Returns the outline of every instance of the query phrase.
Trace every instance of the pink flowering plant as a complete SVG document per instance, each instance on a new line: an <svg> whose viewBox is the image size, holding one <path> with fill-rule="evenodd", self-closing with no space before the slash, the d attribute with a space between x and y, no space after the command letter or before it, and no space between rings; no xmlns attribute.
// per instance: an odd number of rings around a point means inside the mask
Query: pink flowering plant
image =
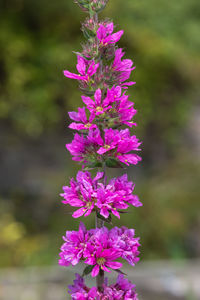
<svg viewBox="0 0 200 300"><path fill-rule="evenodd" d="M69 78L77 80L82 94L83 107L74 112L69 112L69 116L72 121L68 127L76 131L73 141L65 146L71 154L73 159L81 164L82 170L77 173L76 179L71 178L69 186L63 186L62 202L75 208L72 217L77 218L82 216L86 217L93 214L96 221L96 228L88 230L81 221L78 231L67 231L63 238L64 242L61 248L59 264L63 266L74 266L82 262L85 266L82 276L77 274L73 285L69 286L69 293L72 299L95 299L99 300L128 299L139 300L134 286L121 270L124 260L134 267L139 259L139 238L135 236L135 230L124 227L114 227L109 230L104 224L111 223L113 215L119 219L121 214L130 206L138 207L142 205L138 197L134 192L135 185L129 180L127 174L108 180L106 172L108 168L123 168L130 165L135 165L142 159L138 154L141 143L125 126L132 127L138 125L132 120L136 113L133 102L129 101L126 89L136 83L128 80L134 68L132 60L123 58L125 54L117 44L123 34L123 29L116 32L113 22L108 20L98 21L98 13L104 9L109 0L75 0L81 9L89 14L82 26L82 30L86 40L82 52L76 52L77 58L76 73L65 70L64 75ZM115 270L118 274L116 283L109 285L108 280L103 274ZM85 276L90 274L96 278L96 286L88 287L85 282ZM94 169L93 176L89 171Z"/></svg>

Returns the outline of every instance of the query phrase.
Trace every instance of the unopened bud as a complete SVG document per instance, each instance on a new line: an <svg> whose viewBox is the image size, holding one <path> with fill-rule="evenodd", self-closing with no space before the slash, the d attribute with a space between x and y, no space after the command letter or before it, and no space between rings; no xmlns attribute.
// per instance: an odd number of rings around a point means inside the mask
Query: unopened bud
<svg viewBox="0 0 200 300"><path fill-rule="evenodd" d="M92 12L94 13L98 13L102 11L105 7L107 3L110 0L74 0L74 2L78 4L80 8L84 11L92 13Z"/></svg>

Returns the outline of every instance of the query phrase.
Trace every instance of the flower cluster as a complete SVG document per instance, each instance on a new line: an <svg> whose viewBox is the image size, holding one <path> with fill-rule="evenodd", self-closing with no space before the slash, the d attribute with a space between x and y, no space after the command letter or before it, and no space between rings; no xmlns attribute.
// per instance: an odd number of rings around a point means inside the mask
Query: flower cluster
<svg viewBox="0 0 200 300"><path fill-rule="evenodd" d="M89 22L87 19L83 27L83 32L88 34L90 38L95 38L93 42L86 45L84 48L83 54L77 53L77 70L79 74L72 73L67 70L64 71L64 75L69 78L78 80L80 84L81 89L86 93L93 94L98 87L102 89L107 89L114 86L120 85L123 89L127 89L127 87L136 83L132 81L128 82L127 81L130 77L131 73L135 68L131 59L122 59L125 53L124 53L122 48L117 49L113 48L119 40L123 34L123 30L113 33L114 27L113 23L107 21L103 23L105 24L99 23L98 25L93 22L95 21L89 18ZM99 61L99 57L104 56L106 62L103 64L95 63L95 60ZM98 28L95 33L95 27Z"/></svg>
<svg viewBox="0 0 200 300"><path fill-rule="evenodd" d="M133 182L129 182L126 174L118 178L114 178L107 183L109 184L104 184L99 181L101 179L106 175L102 172L98 172L96 176L93 180L89 172L85 172L79 171L77 174L77 179L76 181L72 178L70 182L70 186L64 186L63 189L64 193L60 194L64 199L62 202L70 205L74 207L81 207L71 215L75 218L79 217L83 215L88 216L94 211L100 213L104 218L108 218L111 213L120 219L120 215L119 211L128 208L130 203L133 207L138 207L142 205L137 195L133 195L134 186Z"/></svg>
<svg viewBox="0 0 200 300"><path fill-rule="evenodd" d="M135 286L122 275L120 274L117 279L116 283L109 286L108 284L108 280L106 277L103 288L103 292L99 292L96 287L91 288L87 287L85 283L83 278L78 274L76 274L76 278L74 281L74 285L69 286L69 292L71 295L73 300L78 300L76 299L83 300L95 299L98 300L123 300L121 299L128 300L138 300L138 297L135 290Z"/></svg>
<svg viewBox="0 0 200 300"><path fill-rule="evenodd" d="M102 138L100 130L97 128L89 131L88 135L86 136L83 134L75 134L73 141L69 144L66 145L66 147L69 151L73 157L71 158L74 160L80 162L84 165L94 164L98 162L100 166L111 159L117 162L120 162L127 165L131 164L136 165L140 160L141 162L141 157L134 153L129 153L132 151L138 151L141 149L139 147L141 143L140 143L135 135L131 136L128 129L120 130L110 128L103 130L104 134L104 139Z"/></svg>
<svg viewBox="0 0 200 300"><path fill-rule="evenodd" d="M133 108L134 103L128 100L129 95L125 95L125 91L122 95L122 90L120 86L118 86L111 89L108 89L106 97L102 100L102 94L101 89L97 89L94 95L94 101L90 97L82 96L82 99L90 113L89 120L86 115L85 108L79 108L78 112L69 112L69 117L76 122L80 123L71 123L69 127L76 130L90 130L95 128L99 125L104 128L115 128L124 124L130 127L138 125L132 121L133 116L138 112Z"/></svg>
<svg viewBox="0 0 200 300"><path fill-rule="evenodd" d="M61 248L60 259L59 263L64 266L75 265L82 261L86 264L93 266L91 274L94 278L98 275L100 270L110 272L110 269L118 269L122 267L122 263L115 261L120 257L124 259L133 266L137 263L139 259L138 257L139 253L138 248L140 246L139 239L135 237L135 233L133 229L129 229L125 227L119 228L115 227L110 230L105 227L88 230L87 231L83 223L80 222L79 231L67 231L65 236L63 238L65 242L64 243Z"/></svg>
<svg viewBox="0 0 200 300"><path fill-rule="evenodd" d="M136 136L130 132L130 128L137 125L133 119L137 112L127 93L128 87L136 83L129 78L135 67L132 60L124 58L125 53L117 44L125 31L116 29L112 21L108 20L98 20L98 14L106 5L109 0L73 0L80 6L83 11L88 12L89 16L82 25L82 30L86 41L83 45L83 52L75 52L77 56L76 74L66 69L63 75L77 81L82 94L83 107L79 107L77 111L70 111L69 116L72 121L68 127L76 131L73 140L65 146L72 156L73 160L79 162L82 166L82 170L77 173L76 179L72 178L69 186L64 186L61 195L63 203L78 208L72 215L75 219L82 216L86 217L94 213L96 217L96 229L87 230L82 222L78 231L67 231L63 238L64 242L61 248L59 264L63 266L77 265L81 261L85 266L83 276L90 274L96 278L97 287L88 288L83 279L77 274L73 285L69 287L72 299L121 300L138 300L134 285L129 282L123 275L119 275L115 284L108 285L108 280L104 278L104 272L110 272L114 270L121 274L122 258L133 266L139 261L139 238L135 236L135 231L122 226L121 228L115 227L110 230L104 226L104 222L111 223L112 214L120 219L120 214L131 205L137 207L142 205L137 195L133 195L135 185L129 180L126 174L107 181L106 168L121 168L131 165L136 165L142 158L138 155L141 143ZM88 170L98 168L103 168L93 177Z"/></svg>

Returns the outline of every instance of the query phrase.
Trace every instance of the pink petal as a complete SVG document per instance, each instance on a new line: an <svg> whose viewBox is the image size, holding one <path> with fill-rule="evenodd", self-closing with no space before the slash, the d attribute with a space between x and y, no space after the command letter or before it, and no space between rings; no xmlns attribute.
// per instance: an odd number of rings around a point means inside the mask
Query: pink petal
<svg viewBox="0 0 200 300"><path fill-rule="evenodd" d="M122 83L122 86L131 86L135 84L136 84L136 82L130 81L131 82L126 82Z"/></svg>
<svg viewBox="0 0 200 300"><path fill-rule="evenodd" d="M76 67L78 71L81 75L85 75L86 67L85 61L84 58L83 58L80 56L77 57L78 62L76 66Z"/></svg>
<svg viewBox="0 0 200 300"><path fill-rule="evenodd" d="M113 262L109 261L105 263L107 264L106 265L111 268L114 269L118 269L122 267L124 265L122 263L118 262Z"/></svg>
<svg viewBox="0 0 200 300"><path fill-rule="evenodd" d="M85 126L81 123L74 123L74 122L70 124L69 127L70 129L79 130L84 130L85 128Z"/></svg>
<svg viewBox="0 0 200 300"><path fill-rule="evenodd" d="M85 106L95 108L95 106L94 102L90 97L82 96L81 95L82 101L87 105Z"/></svg>
<svg viewBox="0 0 200 300"><path fill-rule="evenodd" d="M108 218L109 217L109 213L107 208L103 207L100 211L100 213L103 217Z"/></svg>
<svg viewBox="0 0 200 300"><path fill-rule="evenodd" d="M101 93L101 89L97 89L94 96L95 100L95 102L96 106L100 106L101 104L101 98L102 94Z"/></svg>
<svg viewBox="0 0 200 300"><path fill-rule="evenodd" d="M80 119L82 123L86 123L87 121L87 117L85 111L85 107L81 108L79 106L78 110L78 114L79 112Z"/></svg>
<svg viewBox="0 0 200 300"><path fill-rule="evenodd" d="M99 268L100 270L99 265L95 265L95 266L92 271L91 275L92 277L96 277L99 273Z"/></svg>
<svg viewBox="0 0 200 300"><path fill-rule="evenodd" d="M63 70L64 76L65 76L72 79L83 80L82 76L81 76L77 74L72 73L66 70L64 72Z"/></svg>
<svg viewBox="0 0 200 300"><path fill-rule="evenodd" d="M87 73L90 77L91 76L95 74L99 66L99 63L95 64L94 60L91 65L89 67Z"/></svg>
<svg viewBox="0 0 200 300"><path fill-rule="evenodd" d="M72 111L74 112L68 112L70 118L75 121L78 122L80 121L80 118L79 113Z"/></svg>
<svg viewBox="0 0 200 300"><path fill-rule="evenodd" d="M125 155L117 156L119 160L127 165L132 164L136 165L138 162L142 160L141 157L135 154L127 154Z"/></svg>
<svg viewBox="0 0 200 300"><path fill-rule="evenodd" d="M105 27L101 24L98 29L97 32L97 38L98 38L100 42L106 37L106 31Z"/></svg>
<svg viewBox="0 0 200 300"><path fill-rule="evenodd" d="M111 270L110 270L104 265L101 266L101 267L104 271L109 272L111 272Z"/></svg>
<svg viewBox="0 0 200 300"><path fill-rule="evenodd" d="M65 200L60 201L65 204L69 204L70 206L77 207L82 207L83 205L83 201L79 200L81 199L75 198L72 200L67 199Z"/></svg>
<svg viewBox="0 0 200 300"><path fill-rule="evenodd" d="M72 215L72 217L77 218L81 216L85 213L86 209L84 208L80 208L79 210L75 211Z"/></svg>
<svg viewBox="0 0 200 300"><path fill-rule="evenodd" d="M91 207L85 214L84 216L86 217L91 214L91 213L93 209L93 207ZM94 205L93 204L93 206L94 206Z"/></svg>
<svg viewBox="0 0 200 300"><path fill-rule="evenodd" d="M112 22L110 24L109 22L106 26L106 30L108 34L112 34L113 30L114 30L114 26Z"/></svg>
<svg viewBox="0 0 200 300"><path fill-rule="evenodd" d="M120 214L118 213L119 212L113 209L112 210L113 215L115 215L119 220L120 218Z"/></svg>
<svg viewBox="0 0 200 300"><path fill-rule="evenodd" d="M104 176L104 172L97 172L96 176L94 177L93 181L97 181L103 177Z"/></svg>
<svg viewBox="0 0 200 300"><path fill-rule="evenodd" d="M120 31L111 35L111 39L112 43L115 43L119 41L124 32L123 30Z"/></svg>
<svg viewBox="0 0 200 300"><path fill-rule="evenodd" d="M136 195L131 195L134 197L132 199L128 200L129 203L136 207L139 207L144 205L139 201L139 197Z"/></svg>

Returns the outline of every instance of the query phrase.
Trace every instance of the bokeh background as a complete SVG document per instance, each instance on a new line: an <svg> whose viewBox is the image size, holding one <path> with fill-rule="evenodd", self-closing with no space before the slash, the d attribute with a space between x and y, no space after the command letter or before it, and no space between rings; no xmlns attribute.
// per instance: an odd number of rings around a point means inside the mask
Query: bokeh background
<svg viewBox="0 0 200 300"><path fill-rule="evenodd" d="M0 185L0 273L7 274L5 270L14 269L14 279L18 277L17 271L33 267L41 267L43 271L57 264L58 254L64 232L78 227L78 220L74 221L70 215L71 209L61 204L60 194L63 185L68 185L70 176L75 176L79 166L72 161L64 146L72 139L72 132L67 128L69 121L67 111L75 110L81 104L80 95L76 81L66 79L62 73L63 68L75 71L76 57L71 51L81 51L80 44L84 39L80 30L81 22L86 16L71 0L48 1L44 0L0 0ZM144 204L142 208L130 209L130 213L123 216L120 221L114 219L114 224L136 228L137 235L141 236L141 258L143 262L162 260L171 260L173 265L179 260L197 260L200 256L200 158L199 154L200 146L200 82L200 2L196 0L163 1L157 0L110 0L101 17L108 17L114 20L118 30L123 28L125 32L119 45L126 50L127 57L134 60L136 67L133 78L138 84L129 90L138 112L137 117L138 126L134 131L143 143L142 150L143 161L137 166L125 170L136 184L135 190ZM47 299L39 295L37 299L29 294L18 296L6 298L2 283L0 289L0 299L20 300ZM93 217L89 217L85 222L90 227L94 226ZM197 299L189 294L188 299ZM66 299L57 296L51 299Z"/></svg>

